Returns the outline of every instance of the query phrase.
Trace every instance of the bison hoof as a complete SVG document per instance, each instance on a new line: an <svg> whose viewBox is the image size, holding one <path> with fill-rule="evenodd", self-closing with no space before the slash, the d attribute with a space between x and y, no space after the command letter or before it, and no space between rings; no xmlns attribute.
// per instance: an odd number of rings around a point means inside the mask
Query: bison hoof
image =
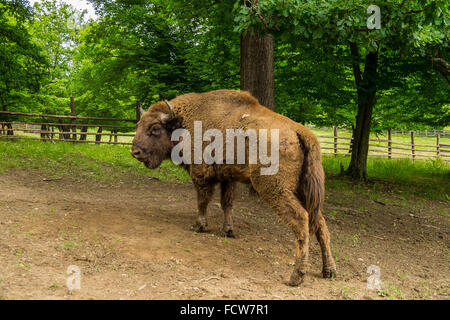
<svg viewBox="0 0 450 320"><path fill-rule="evenodd" d="M336 276L336 269L335 267L333 268L324 268L322 272L323 276L323 278L335 278Z"/></svg>
<svg viewBox="0 0 450 320"><path fill-rule="evenodd" d="M222 230L222 236L231 238L235 238L236 237L232 229L228 230Z"/></svg>
<svg viewBox="0 0 450 320"><path fill-rule="evenodd" d="M198 223L196 223L190 227L190 230L195 232L202 233L200 232L205 232L206 230L206 225L202 225Z"/></svg>
<svg viewBox="0 0 450 320"><path fill-rule="evenodd" d="M295 269L291 275L289 282L287 284L294 287L298 286L302 283L303 283L305 277L305 273L301 271Z"/></svg>

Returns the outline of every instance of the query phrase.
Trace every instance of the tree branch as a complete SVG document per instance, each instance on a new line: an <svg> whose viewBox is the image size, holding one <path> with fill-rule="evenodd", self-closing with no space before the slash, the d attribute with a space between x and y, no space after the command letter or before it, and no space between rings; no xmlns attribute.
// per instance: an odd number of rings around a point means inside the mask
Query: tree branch
<svg viewBox="0 0 450 320"><path fill-rule="evenodd" d="M449 85L450 85L450 81L448 77L448 74L450 74L450 63L445 60L442 58L438 57L434 57L430 55L426 56L431 60L433 68L437 70L446 80Z"/></svg>

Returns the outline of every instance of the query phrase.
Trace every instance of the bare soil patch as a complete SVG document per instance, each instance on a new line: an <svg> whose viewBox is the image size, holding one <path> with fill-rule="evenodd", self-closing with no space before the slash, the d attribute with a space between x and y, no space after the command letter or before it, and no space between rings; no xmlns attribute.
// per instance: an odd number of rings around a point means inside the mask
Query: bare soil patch
<svg viewBox="0 0 450 320"><path fill-rule="evenodd" d="M377 200L346 190L327 190L325 214L332 237L332 249L337 261L338 277L332 280L322 279L320 250L316 238L311 241L310 268L307 280L298 288L288 287L285 283L293 269L294 255L293 235L260 199L249 196L245 186L241 186L234 208L235 238L221 238L222 213L217 193L209 208L209 232L198 234L188 230L196 216L196 199L193 187L189 184L170 184L146 177L136 181L109 183L65 177L54 179L31 170L14 170L0 176L0 299L387 299L448 299L450 286L449 221L448 201L413 199L406 200L391 194ZM75 264L81 268L81 289L69 292L66 286L66 268ZM367 267L374 264L381 268L381 278L383 289L379 292L367 289Z"/></svg>

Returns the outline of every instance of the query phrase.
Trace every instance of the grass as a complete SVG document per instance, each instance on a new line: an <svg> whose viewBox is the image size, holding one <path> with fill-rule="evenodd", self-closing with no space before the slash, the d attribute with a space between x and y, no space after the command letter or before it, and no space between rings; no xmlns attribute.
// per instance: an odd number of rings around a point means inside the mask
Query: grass
<svg viewBox="0 0 450 320"><path fill-rule="evenodd" d="M141 176L145 175L169 182L189 182L190 178L186 172L169 161L163 162L159 168L152 170L147 169L143 164L138 162L129 155L129 146L109 145L75 144L64 142L58 142L54 143L24 140L0 141L0 174L12 168L22 168L38 170L45 173L51 178L58 178L66 175L90 178L106 181L119 181L127 177Z"/></svg>
<svg viewBox="0 0 450 320"><path fill-rule="evenodd" d="M390 283L389 283L385 285L384 284L382 289L378 291L378 295L382 297L385 297L389 299L393 299L397 300L405 298L404 294L400 286Z"/></svg>
<svg viewBox="0 0 450 320"><path fill-rule="evenodd" d="M0 139L0 174L9 170L18 168L35 170L45 173L49 179L57 179L67 176L78 178L94 179L108 182L130 180L136 177L149 176L167 182L186 183L191 180L185 170L169 161L164 161L158 169L150 170L129 155L129 146L111 145L75 144L64 142L46 142L27 140L18 140L6 141ZM405 200L412 194L425 198L448 200L450 187L450 164L441 160L413 161L406 159L389 159L369 158L367 166L370 183L366 185L340 176L341 166L347 168L350 158L342 155L337 157L324 155L323 164L327 177L327 188L336 188L348 193L367 193L369 198L375 201L381 198L382 194L387 191L395 192Z"/></svg>
<svg viewBox="0 0 450 320"><path fill-rule="evenodd" d="M367 169L371 187L369 196L373 200L378 200L380 193L384 192L391 187L391 191L399 191L429 199L437 199L448 200L450 187L450 163L440 159L419 161L414 161L407 159L390 159L368 158ZM328 177L336 177L340 175L341 167L347 168L350 160L350 157L340 156L335 157L333 156L323 155L322 162L325 171ZM351 180L340 177L337 184L335 180L327 184L327 187L336 188L342 188L345 184L352 185L353 190L362 192L368 189ZM393 186L400 189L392 189Z"/></svg>

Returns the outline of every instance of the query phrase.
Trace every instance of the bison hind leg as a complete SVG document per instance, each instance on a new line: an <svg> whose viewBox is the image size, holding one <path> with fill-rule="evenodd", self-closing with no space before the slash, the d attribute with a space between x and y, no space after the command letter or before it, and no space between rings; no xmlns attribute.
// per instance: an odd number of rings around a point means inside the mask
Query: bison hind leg
<svg viewBox="0 0 450 320"><path fill-rule="evenodd" d="M232 210L233 202L235 194L236 186L236 182L231 180L227 180L220 183L221 191L221 206L223 210L224 214L224 221L223 225L222 234L226 237L235 237L233 229Z"/></svg>
<svg viewBox="0 0 450 320"><path fill-rule="evenodd" d="M266 188L259 193L277 215L294 233L296 249L295 254L296 257L294 269L287 284L291 286L298 286L303 282L308 268L309 246L309 214L293 192L288 190L277 190L277 188L270 189Z"/></svg>
<svg viewBox="0 0 450 320"><path fill-rule="evenodd" d="M321 248L322 254L323 266L322 273L324 278L335 278L336 274L336 265L331 253L330 244L330 235L324 218L321 211L319 211L318 224L318 229L316 232L316 236L319 242Z"/></svg>

